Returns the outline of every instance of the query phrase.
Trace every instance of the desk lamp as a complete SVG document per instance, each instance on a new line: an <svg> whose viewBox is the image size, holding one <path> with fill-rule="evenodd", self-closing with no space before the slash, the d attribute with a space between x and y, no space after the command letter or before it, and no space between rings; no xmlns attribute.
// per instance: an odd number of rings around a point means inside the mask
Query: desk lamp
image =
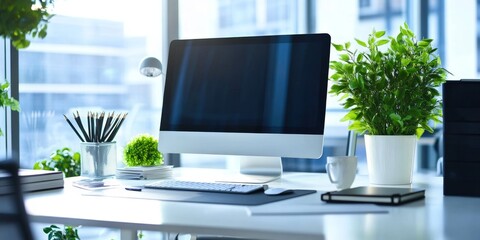
<svg viewBox="0 0 480 240"><path fill-rule="evenodd" d="M140 62L139 69L140 73L145 76L150 77L156 77L162 74L162 65L160 61L156 58L152 57L146 57Z"/></svg>

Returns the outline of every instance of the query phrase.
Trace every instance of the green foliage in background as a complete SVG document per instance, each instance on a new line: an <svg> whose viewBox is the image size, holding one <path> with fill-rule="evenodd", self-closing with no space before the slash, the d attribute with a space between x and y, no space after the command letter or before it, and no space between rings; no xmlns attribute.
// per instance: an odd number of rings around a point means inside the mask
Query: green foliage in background
<svg viewBox="0 0 480 240"><path fill-rule="evenodd" d="M42 39L46 37L47 33L47 24L52 15L48 13L48 7L53 4L54 0L2 0L0 7L0 37L8 38L12 41L12 45L18 49L26 48L30 45L30 41L26 38L30 35L33 39L37 37Z"/></svg>
<svg viewBox="0 0 480 240"><path fill-rule="evenodd" d="M10 84L8 82L4 82L4 83L0 85L0 107L9 107L14 111L19 111L20 109L19 102L15 99L9 96L9 88ZM2 130L0 128L0 136L2 136L4 135Z"/></svg>
<svg viewBox="0 0 480 240"><path fill-rule="evenodd" d="M78 230L74 227L70 226L65 226L63 230L59 227L55 225L51 225L51 226L43 228L43 232L48 235L48 240L79 240L80 238L78 234Z"/></svg>
<svg viewBox="0 0 480 240"><path fill-rule="evenodd" d="M73 152L70 148L66 147L61 149L56 150L55 152L51 154L50 159L46 159L38 161L35 163L33 168L36 169L50 170L61 171L65 174L65 178L66 177L80 176L81 172L80 152Z"/></svg>
<svg viewBox="0 0 480 240"><path fill-rule="evenodd" d="M52 16L47 10L49 6L53 5L54 0L2 0L0 6L0 37L6 38L10 39L13 46L18 49L27 48L30 44L30 40L27 39L27 35L33 38L37 37L42 39L46 37L47 33L47 23ZM10 97L8 89L9 85L8 80L0 86L0 107L10 107L12 111L20 111L19 103L15 98ZM0 128L0 136L4 136L2 131Z"/></svg>
<svg viewBox="0 0 480 240"><path fill-rule="evenodd" d="M414 34L405 23L400 29L400 33L396 36L384 37L385 31L373 31L366 41L355 39L356 43L365 51L352 51L350 42L343 44L332 44L339 53L339 61L330 61L330 68L335 72L330 78L333 84L329 93L340 97L341 104L349 111L341 121L350 121L349 129L361 133L367 133L373 135L411 135L416 134L419 138L425 130L433 132L429 122L441 122L442 112L442 104L438 88L445 81L448 71L441 67L441 60L435 53L437 49L432 47L432 39L417 40Z"/></svg>
<svg viewBox="0 0 480 240"><path fill-rule="evenodd" d="M147 134L143 134L135 137L125 146L124 151L124 163L128 166L152 166L159 165L163 164L163 157L162 153L158 151L158 140L152 136Z"/></svg>

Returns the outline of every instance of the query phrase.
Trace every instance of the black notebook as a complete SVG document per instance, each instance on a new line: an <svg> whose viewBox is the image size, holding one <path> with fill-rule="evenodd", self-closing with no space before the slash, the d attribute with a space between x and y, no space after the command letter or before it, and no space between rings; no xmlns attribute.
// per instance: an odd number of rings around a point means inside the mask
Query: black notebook
<svg viewBox="0 0 480 240"><path fill-rule="evenodd" d="M409 188L399 188L377 187L373 187L359 187L337 191L327 192L321 195L321 200L328 202L353 202L372 203L381 204L398 205L420 199L423 199L425 196L425 190L421 189Z"/></svg>

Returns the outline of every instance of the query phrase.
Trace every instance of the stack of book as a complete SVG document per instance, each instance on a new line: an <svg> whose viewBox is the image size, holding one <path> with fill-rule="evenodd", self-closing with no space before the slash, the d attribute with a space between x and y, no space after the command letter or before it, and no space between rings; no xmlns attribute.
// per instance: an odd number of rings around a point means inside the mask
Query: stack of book
<svg viewBox="0 0 480 240"><path fill-rule="evenodd" d="M121 179L139 179L139 180L143 179L147 180L150 179L157 179L172 178L172 171L173 165L163 165L161 166L140 166L132 167L118 168L116 171L116 178Z"/></svg>
<svg viewBox="0 0 480 240"><path fill-rule="evenodd" d="M59 188L63 188L64 184L64 174L60 171L36 170L30 169L20 169L19 174L23 191L26 192L38 191L43 190ZM11 182L6 178L9 177L6 173L0 173L0 194L3 193L8 192L11 186L7 185Z"/></svg>

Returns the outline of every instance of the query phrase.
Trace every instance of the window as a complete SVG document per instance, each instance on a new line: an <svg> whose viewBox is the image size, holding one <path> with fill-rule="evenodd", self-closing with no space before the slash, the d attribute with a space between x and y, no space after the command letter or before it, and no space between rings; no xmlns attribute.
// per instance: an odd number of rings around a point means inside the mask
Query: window
<svg viewBox="0 0 480 240"><path fill-rule="evenodd" d="M153 0L138 1L136 5L126 1L109 0L101 1L69 0L67 1L55 1L55 15L49 24L47 38L40 40L34 39L30 47L19 52L19 85L21 110L20 115L20 154L22 166L31 168L35 161L47 158L54 150L67 147L79 152L79 139L65 121L64 114L73 121L72 113L78 111L85 117L88 111L98 112L104 111L126 112L130 113L116 137L118 154L122 155L122 148L134 135L142 133L157 134L159 121L162 87L160 78L147 79L139 74L137 68L141 59L147 56L154 56L161 59L162 49L162 2Z"/></svg>
<svg viewBox="0 0 480 240"><path fill-rule="evenodd" d="M305 14L298 11L301 1L276 0L208 0L202 1L180 0L179 5L180 38L209 38L227 36L245 36L275 34L300 33L304 31L298 27L300 21L305 18Z"/></svg>
<svg viewBox="0 0 480 240"><path fill-rule="evenodd" d="M34 161L46 158L57 148L68 146L75 150L79 148L78 140L61 115L71 116L72 111L97 111L105 110L128 111L129 115L117 138L120 155L122 145L137 133L157 134L162 92L161 79L147 79L139 75L136 68L140 59L148 55L162 56L162 2L157 0L144 0L133 3L124 1L58 0L55 4L55 14L50 25L47 38L33 41L32 46L19 52L20 100L22 110L20 114L20 152L22 166L30 168ZM347 4L337 1L314 1L315 4L308 4L310 0L301 1L275 0L206 0L202 1L179 0L179 38L191 38L301 33L305 32L306 21L314 20L315 32L329 32L335 42L351 41L354 37L365 38L372 29L388 29L393 35L406 20L417 34L421 32L434 39L447 69L454 73L450 78L478 78L480 51L477 47L480 38L477 29L479 15L475 11L480 5L480 1L457 4L442 0L429 0L426 8L419 3L426 1L402 0L381 1L377 0L360 1L356 4ZM328 100L327 132L346 128L346 124L338 122L343 113L334 98ZM3 78L9 63L4 46L0 52L2 56L0 63ZM333 145L343 142L344 136L327 140ZM427 22L427 27L420 25Z"/></svg>

